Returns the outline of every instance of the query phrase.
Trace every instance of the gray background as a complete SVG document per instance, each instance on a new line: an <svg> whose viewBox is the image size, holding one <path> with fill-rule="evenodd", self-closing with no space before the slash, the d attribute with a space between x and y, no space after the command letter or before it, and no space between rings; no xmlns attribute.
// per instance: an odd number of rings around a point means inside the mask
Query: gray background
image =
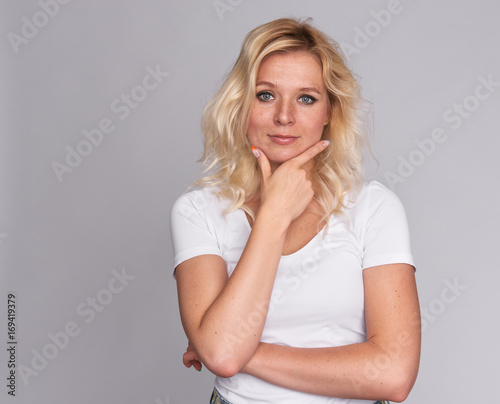
<svg viewBox="0 0 500 404"><path fill-rule="evenodd" d="M420 298L424 316L423 349L419 377L407 403L441 403L496 402L499 373L498 318L500 276L497 263L499 216L498 170L500 86L499 24L500 3L493 0L473 1L367 1L229 0L211 1L109 0L65 1L22 1L2 0L0 85L1 121L0 170L1 192L0 233L1 284L0 335L0 401L24 403L120 403L171 404L208 402L213 378L205 369L201 374L183 367L180 359L186 345L178 314L169 231L169 212L173 202L199 175L201 147L200 116L204 104L214 94L237 55L245 34L257 25L282 16L313 17L315 24L342 44L361 83L364 97L372 104L371 144L380 166L372 165L373 177L392 187L405 203L411 227ZM17 378L16 398L7 395L7 292L15 292L17 305L17 364L32 369L36 353L51 356L37 374ZM54 161L64 165L68 148L78 148L88 155L58 178L53 168ZM114 128L89 150L83 131L97 128L103 119ZM140 89L149 67L169 74L159 78L155 89ZM139 102L126 114L122 94L132 94ZM130 280L116 283L114 271L126 273ZM52 4L51 17L41 4ZM438 144L431 134L441 131ZM50 339L58 336L60 349ZM494 81L487 88L481 81Z"/></svg>

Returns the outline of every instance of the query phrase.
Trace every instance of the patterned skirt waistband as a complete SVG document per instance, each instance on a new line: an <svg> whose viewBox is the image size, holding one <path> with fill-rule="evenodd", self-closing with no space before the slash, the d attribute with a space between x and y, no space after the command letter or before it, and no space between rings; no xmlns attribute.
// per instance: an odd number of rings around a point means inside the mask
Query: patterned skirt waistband
<svg viewBox="0 0 500 404"><path fill-rule="evenodd" d="M211 397L210 404L232 404L219 394L219 392L214 388L213 392ZM373 403L376 404L391 404L387 401L377 401Z"/></svg>

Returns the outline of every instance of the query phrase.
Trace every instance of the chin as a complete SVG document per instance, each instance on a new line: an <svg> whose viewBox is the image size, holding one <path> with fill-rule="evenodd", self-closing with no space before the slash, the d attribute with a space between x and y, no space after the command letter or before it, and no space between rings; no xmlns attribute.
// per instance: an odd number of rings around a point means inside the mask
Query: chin
<svg viewBox="0 0 500 404"><path fill-rule="evenodd" d="M269 154L265 153L265 150L264 152L268 158L270 162L278 164L281 164L297 156L302 152L300 151L294 151L290 150L290 151L275 153L270 152Z"/></svg>

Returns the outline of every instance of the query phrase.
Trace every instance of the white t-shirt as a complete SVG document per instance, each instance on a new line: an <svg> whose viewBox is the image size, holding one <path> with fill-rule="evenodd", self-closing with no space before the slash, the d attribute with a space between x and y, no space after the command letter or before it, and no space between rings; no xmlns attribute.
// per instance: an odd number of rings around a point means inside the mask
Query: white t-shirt
<svg viewBox="0 0 500 404"><path fill-rule="evenodd" d="M406 215L403 207L396 195L378 182L373 181L363 185L355 201L346 201L345 215L332 215L325 235L325 228L300 250L292 254L281 257L274 285L271 302L261 340L263 342L296 347L329 347L364 342L366 338L364 311L364 294L362 272L364 268L393 263L407 263L413 266ZM171 216L171 227L176 266L187 259L204 254L220 255L226 263L229 277L233 271L247 242L251 229L244 211L240 209L224 216L223 212L228 205L227 201L218 199L211 187L183 194L174 204ZM235 404L255 403L264 404L348 404L374 403L373 401L341 399L308 394L278 387L247 374L238 374L230 378L216 378L215 386L228 401Z"/></svg>

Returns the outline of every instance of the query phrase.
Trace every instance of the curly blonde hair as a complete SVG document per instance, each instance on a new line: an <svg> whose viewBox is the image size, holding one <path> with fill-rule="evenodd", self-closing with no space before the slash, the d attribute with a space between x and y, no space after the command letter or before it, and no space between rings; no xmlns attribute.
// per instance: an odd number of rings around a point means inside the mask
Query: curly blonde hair
<svg viewBox="0 0 500 404"><path fill-rule="evenodd" d="M267 56L277 52L308 51L320 60L329 103L328 114L328 124L323 128L322 138L331 140L331 146L315 157L314 174L317 188L315 197L321 206L324 221L333 213L341 212L347 193L361 184L363 180L363 161L364 147L367 143L361 127L359 112L361 101L359 86L344 60L339 45L310 24L310 20L303 21L287 18L281 18L262 25L248 33L238 58L219 91L206 106L202 118L202 130L204 134L203 172L205 176L194 184L204 186L219 185L218 195L233 201L226 213L241 208L254 218L254 213L244 203L256 195L260 186L260 174L256 159L251 152L246 133L251 109L256 98L255 85L260 65Z"/></svg>

